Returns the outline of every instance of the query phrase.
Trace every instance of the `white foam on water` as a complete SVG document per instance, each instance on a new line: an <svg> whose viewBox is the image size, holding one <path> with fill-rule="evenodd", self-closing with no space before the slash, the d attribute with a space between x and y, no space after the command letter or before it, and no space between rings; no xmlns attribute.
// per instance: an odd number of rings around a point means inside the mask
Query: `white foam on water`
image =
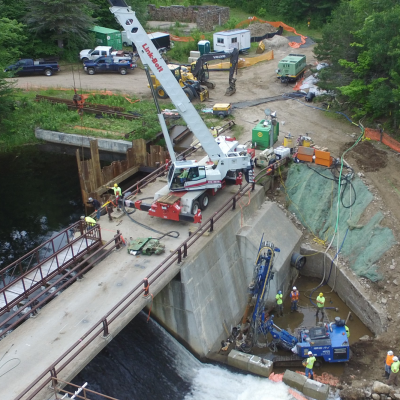
<svg viewBox="0 0 400 400"><path fill-rule="evenodd" d="M288 391L288 387L283 382L278 383L270 381L266 378L240 374L231 372L223 368L216 366L203 365L198 372L192 382L192 389L191 393L185 396L185 400L255 400L288 400L293 398Z"/></svg>

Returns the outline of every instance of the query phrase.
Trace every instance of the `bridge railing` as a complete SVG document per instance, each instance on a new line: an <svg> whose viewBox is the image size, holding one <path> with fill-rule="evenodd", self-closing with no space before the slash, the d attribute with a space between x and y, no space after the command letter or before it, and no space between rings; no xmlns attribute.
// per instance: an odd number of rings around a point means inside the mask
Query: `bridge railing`
<svg viewBox="0 0 400 400"><path fill-rule="evenodd" d="M101 243L101 234L100 227L96 225L92 227L87 226L82 220L67 228L48 240L40 246L2 270L0 272L0 317L8 312L23 299L26 299L39 288L79 260L86 254ZM70 232L78 232L74 239ZM31 262L34 257L37 262Z"/></svg>
<svg viewBox="0 0 400 400"><path fill-rule="evenodd" d="M231 210L235 210L239 200L249 192L255 190L255 183L246 185L233 196L200 227L186 240L154 269L143 282L137 285L107 313L100 319L77 341L66 351L48 368L44 371L21 393L14 400L33 400L35 396L55 379L57 379L58 374L62 371L84 350L95 340L101 335L105 338L110 334L110 325L140 297L149 295L149 285L154 283L175 263L181 263L184 258L188 256L188 249L201 237L207 232L213 231L217 222L222 218L224 214ZM280 160L275 167L272 165L260 171L256 178L263 176L272 174L275 168L284 164L287 160Z"/></svg>

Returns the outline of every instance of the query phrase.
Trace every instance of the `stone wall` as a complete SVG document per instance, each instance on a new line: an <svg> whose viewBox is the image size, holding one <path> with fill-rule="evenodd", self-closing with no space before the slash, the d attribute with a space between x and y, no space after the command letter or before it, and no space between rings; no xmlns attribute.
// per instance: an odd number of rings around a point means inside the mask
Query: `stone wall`
<svg viewBox="0 0 400 400"><path fill-rule="evenodd" d="M187 7L176 5L156 8L155 5L150 4L148 7L149 15L151 20L160 21L173 21L197 23L197 28L201 31L212 31L214 26L226 24L230 17L230 11L229 7L211 6L191 6Z"/></svg>

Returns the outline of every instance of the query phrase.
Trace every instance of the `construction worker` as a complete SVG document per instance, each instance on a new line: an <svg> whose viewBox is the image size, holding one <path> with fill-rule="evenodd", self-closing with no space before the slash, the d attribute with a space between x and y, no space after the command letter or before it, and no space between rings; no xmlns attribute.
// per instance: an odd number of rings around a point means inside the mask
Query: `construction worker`
<svg viewBox="0 0 400 400"><path fill-rule="evenodd" d="M393 351L389 350L387 353L385 364L385 372L383 376L384 377L387 379L389 379L390 374L391 370L391 366L393 362L394 354L393 356Z"/></svg>
<svg viewBox="0 0 400 400"><path fill-rule="evenodd" d="M80 217L81 220L86 222L87 231L89 231L94 228L94 227L96 224L96 220L88 216L87 217L83 216Z"/></svg>
<svg viewBox="0 0 400 400"><path fill-rule="evenodd" d="M322 313L322 317L324 317L324 309L325 297L324 299L323 294L322 291L316 299L317 303L317 308L316 317L318 317L320 310Z"/></svg>
<svg viewBox="0 0 400 400"><path fill-rule="evenodd" d="M218 137L218 132L216 128L215 127L211 127L211 131L214 138Z"/></svg>
<svg viewBox="0 0 400 400"><path fill-rule="evenodd" d="M279 290L276 296L276 300L278 315L281 314L279 315L283 316L283 302L282 298L283 298L282 292L283 291Z"/></svg>
<svg viewBox="0 0 400 400"><path fill-rule="evenodd" d="M111 202L108 202L107 207L106 205L106 210L110 221L114 220L113 219L111 215L113 212L113 206Z"/></svg>
<svg viewBox="0 0 400 400"><path fill-rule="evenodd" d="M107 187L108 189L112 189L114 190L114 194L116 198L116 201L117 211L120 211L119 204L119 200L122 195L122 193L121 189L116 182L113 187Z"/></svg>
<svg viewBox="0 0 400 400"><path fill-rule="evenodd" d="M88 204L92 205L94 207L97 214L97 218L98 222L100 220L101 212L101 206L100 202L96 199L94 199L91 197L89 197L88 200Z"/></svg>
<svg viewBox="0 0 400 400"><path fill-rule="evenodd" d="M181 174L179 176L180 180L182 184L186 181L188 176L189 170L188 168L184 168L186 169L181 169Z"/></svg>
<svg viewBox="0 0 400 400"><path fill-rule="evenodd" d="M387 384L390 385L396 385L397 387L397 381L399 373L400 366L400 362L397 356L393 356L393 361L391 365L391 369L389 378Z"/></svg>
<svg viewBox="0 0 400 400"><path fill-rule="evenodd" d="M313 371L313 366L316 360L316 359L311 351L308 352L308 357L306 361L305 376L308 378L310 374L310 379L314 380Z"/></svg>
<svg viewBox="0 0 400 400"><path fill-rule="evenodd" d="M295 286L294 286L292 290L290 295L291 301L291 312L296 311L297 311L299 296L299 292Z"/></svg>
<svg viewBox="0 0 400 400"><path fill-rule="evenodd" d="M347 338L351 337L350 336L350 331L348 327L347 326L346 324L345 327Z"/></svg>

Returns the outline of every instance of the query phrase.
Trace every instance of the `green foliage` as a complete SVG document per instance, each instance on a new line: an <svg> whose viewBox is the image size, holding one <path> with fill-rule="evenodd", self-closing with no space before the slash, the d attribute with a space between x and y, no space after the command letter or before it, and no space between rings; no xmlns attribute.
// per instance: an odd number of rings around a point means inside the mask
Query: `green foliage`
<svg viewBox="0 0 400 400"><path fill-rule="evenodd" d="M21 54L23 50L26 39L24 32L25 28L23 24L19 23L15 20L11 20L7 18L0 18L0 62L2 66L5 66L16 61Z"/></svg>
<svg viewBox="0 0 400 400"><path fill-rule="evenodd" d="M266 18L267 16L267 12L265 8L262 7L258 10L257 15L261 18Z"/></svg>
<svg viewBox="0 0 400 400"><path fill-rule="evenodd" d="M65 47L70 49L75 48L79 48L78 43L84 43L89 41L88 29L94 25L94 20L92 16L94 6L89 0L81 0L79 3L62 0L28 0L27 5L28 11L26 17L26 21L30 30L41 37L51 41L57 41L57 45L61 50Z"/></svg>
<svg viewBox="0 0 400 400"><path fill-rule="evenodd" d="M239 24L240 21L236 18L231 18L221 27L225 30L235 29L233 28L235 28L237 24Z"/></svg>
<svg viewBox="0 0 400 400"><path fill-rule="evenodd" d="M4 119L10 112L13 108L14 104L14 97L16 90L14 87L14 83L7 81L3 78L4 73L0 73L0 132L1 130L1 124Z"/></svg>
<svg viewBox="0 0 400 400"><path fill-rule="evenodd" d="M315 49L315 54L319 60L328 60L332 66L321 71L319 84L322 88L334 90L348 101L355 119L367 114L370 118L382 118L391 119L396 126L400 115L400 110L398 105L400 89L400 6L392 1L386 2L375 2L371 0L357 0L350 3L343 3L336 12L332 14L331 22L323 29L323 38Z"/></svg>

